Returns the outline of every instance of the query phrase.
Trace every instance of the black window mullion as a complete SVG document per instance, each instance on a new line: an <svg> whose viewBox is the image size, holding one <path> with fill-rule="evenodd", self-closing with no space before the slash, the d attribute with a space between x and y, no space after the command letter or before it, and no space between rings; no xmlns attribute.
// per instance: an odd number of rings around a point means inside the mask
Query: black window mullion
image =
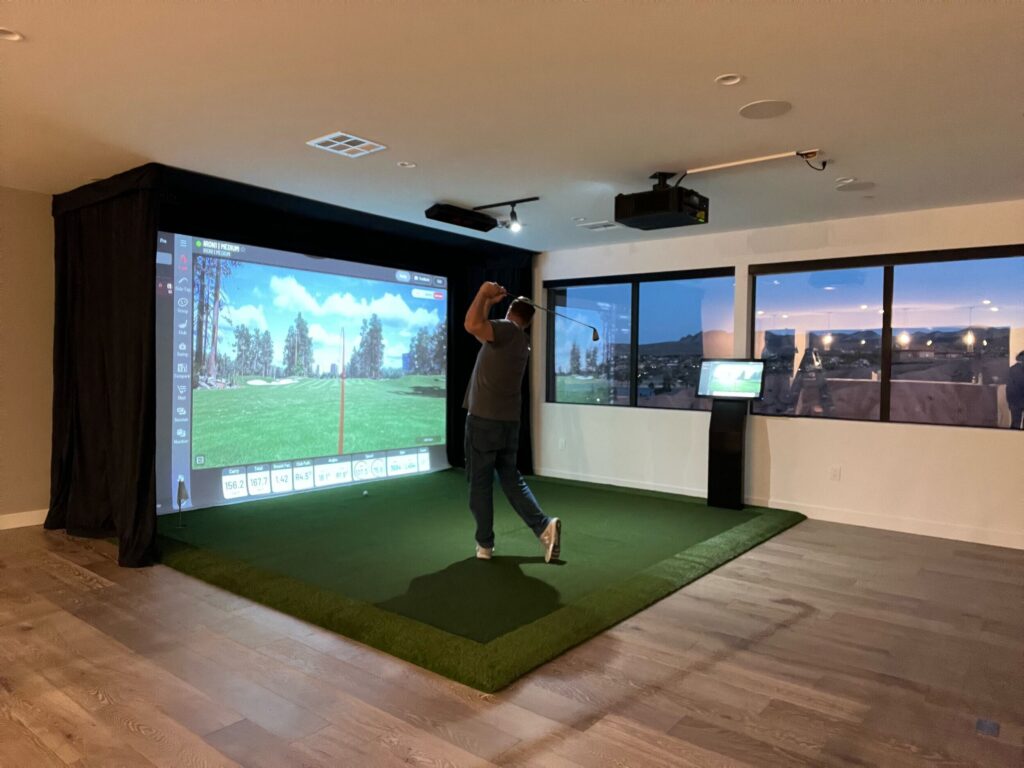
<svg viewBox="0 0 1024 768"><path fill-rule="evenodd" d="M884 267L883 276L883 321L882 326L880 374L881 380L879 421L886 422L890 421L892 355L892 308L894 281L894 267L889 265Z"/></svg>
<svg viewBox="0 0 1024 768"><path fill-rule="evenodd" d="M746 305L748 314L748 338L747 351L749 359L754 359L756 351L756 296L757 276L748 272L748 300Z"/></svg>
<svg viewBox="0 0 1024 768"><path fill-rule="evenodd" d="M549 313L546 313L546 387L546 402L556 402L556 381L555 358L555 317ZM555 289L546 290L545 306L554 308Z"/></svg>
<svg viewBox="0 0 1024 768"><path fill-rule="evenodd" d="M629 404L632 408L637 406L638 357L639 293L639 281L633 281L631 295L631 317L630 340L630 356L629 373L630 379Z"/></svg>

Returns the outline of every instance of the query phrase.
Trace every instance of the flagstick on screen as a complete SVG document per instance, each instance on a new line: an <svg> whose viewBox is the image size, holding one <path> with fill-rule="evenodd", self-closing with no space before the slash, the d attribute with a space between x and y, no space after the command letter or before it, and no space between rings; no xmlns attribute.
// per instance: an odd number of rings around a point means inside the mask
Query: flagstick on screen
<svg viewBox="0 0 1024 768"><path fill-rule="evenodd" d="M340 372L340 393L339 416L338 441L338 455L344 454L344 431L345 409L345 390L346 374L345 351L345 330L343 325L341 331L341 349Z"/></svg>

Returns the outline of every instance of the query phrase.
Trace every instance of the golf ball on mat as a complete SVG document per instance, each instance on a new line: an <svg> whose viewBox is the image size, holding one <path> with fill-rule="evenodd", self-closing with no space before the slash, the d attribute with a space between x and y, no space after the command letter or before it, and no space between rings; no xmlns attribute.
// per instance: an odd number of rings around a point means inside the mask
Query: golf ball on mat
<svg viewBox="0 0 1024 768"><path fill-rule="evenodd" d="M362 493L363 496L367 496L369 495L369 491L368 490L364 490Z"/></svg>

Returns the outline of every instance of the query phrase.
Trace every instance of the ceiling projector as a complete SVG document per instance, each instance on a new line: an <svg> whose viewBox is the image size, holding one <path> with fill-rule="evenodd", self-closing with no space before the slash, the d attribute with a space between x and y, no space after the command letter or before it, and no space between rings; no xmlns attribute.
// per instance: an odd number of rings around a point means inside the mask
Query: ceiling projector
<svg viewBox="0 0 1024 768"><path fill-rule="evenodd" d="M679 182L670 186L667 181L678 174L671 172L655 172L650 178L656 181L652 190L633 194L618 194L615 198L615 221L625 226L643 230L654 230L708 223L709 200L695 191L680 187Z"/></svg>
<svg viewBox="0 0 1024 768"><path fill-rule="evenodd" d="M426 218L483 232L487 232L498 226L498 221L494 217L476 210L467 209L449 204L438 203L433 205L425 211Z"/></svg>

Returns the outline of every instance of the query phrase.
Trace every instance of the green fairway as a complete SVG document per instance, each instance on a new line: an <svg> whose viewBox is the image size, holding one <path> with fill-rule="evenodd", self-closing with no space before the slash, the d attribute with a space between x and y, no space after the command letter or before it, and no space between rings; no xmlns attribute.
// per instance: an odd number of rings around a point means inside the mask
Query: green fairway
<svg viewBox="0 0 1024 768"><path fill-rule="evenodd" d="M395 379L348 379L345 383L345 430L343 451L339 451L338 438L340 403L339 379L296 379L294 383L257 385L248 382L265 380L259 377L246 377L231 389L198 389L193 392L192 456L194 468L211 468L374 451L419 446L424 438L434 438L433 444L445 442L445 378L441 376L414 375Z"/></svg>
<svg viewBox="0 0 1024 768"><path fill-rule="evenodd" d="M584 378L567 374L560 374L556 377L556 401L562 403L607 404L611 402L612 388L611 382L603 378Z"/></svg>
<svg viewBox="0 0 1024 768"><path fill-rule="evenodd" d="M795 513L753 508L740 511L710 508L701 500L666 494L540 478L529 481L546 513L564 519L562 561L546 565L538 542L497 491L495 510L496 551L493 561L476 560L464 472L447 472L187 512L183 529L171 515L159 518L165 564L483 690L495 690L804 518Z"/></svg>

